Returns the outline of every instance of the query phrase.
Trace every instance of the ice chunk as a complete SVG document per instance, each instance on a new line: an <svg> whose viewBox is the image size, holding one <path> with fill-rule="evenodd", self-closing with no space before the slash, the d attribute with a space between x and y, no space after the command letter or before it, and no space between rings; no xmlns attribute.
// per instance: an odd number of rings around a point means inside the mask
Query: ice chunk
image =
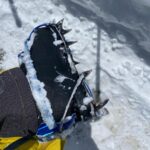
<svg viewBox="0 0 150 150"><path fill-rule="evenodd" d="M93 101L93 98L91 97L85 97L83 100L83 104L86 105L87 105Z"/></svg>
<svg viewBox="0 0 150 150"><path fill-rule="evenodd" d="M52 43L56 46L60 45L64 42L61 40L56 40Z"/></svg>
<svg viewBox="0 0 150 150"><path fill-rule="evenodd" d="M68 78L62 75L58 75L55 79L54 81L57 82L61 83L66 79Z"/></svg>

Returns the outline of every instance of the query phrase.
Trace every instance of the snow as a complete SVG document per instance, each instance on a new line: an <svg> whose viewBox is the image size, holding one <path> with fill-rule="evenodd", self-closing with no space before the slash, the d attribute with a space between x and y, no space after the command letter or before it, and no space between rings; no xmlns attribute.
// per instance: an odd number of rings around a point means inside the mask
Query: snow
<svg viewBox="0 0 150 150"><path fill-rule="evenodd" d="M102 0L98 1L85 0L77 1L71 0L74 4L69 7L69 1L67 1L68 5L65 3L57 3L57 1L49 0L37 0L28 1L30 0L15 0L14 3L17 9L18 15L22 23L22 27L17 27L14 20L8 1L4 0L0 0L0 18L1 22L0 27L0 49L2 49L6 52L3 63L1 64L0 68L7 69L18 66L17 55L23 47L24 40L25 40L34 27L42 23L55 21L56 23L64 17L64 28L72 28L72 32L66 35L66 39L71 41L78 40L77 44L70 46L75 60L79 61L81 63L77 67L81 73L92 68L93 70L87 79L92 89L95 90L95 67L96 61L97 41L100 40L101 44L100 60L101 90L110 100L106 107L109 111L108 115L95 122L80 123L66 143L65 150L85 150L149 150L150 136L150 100L149 98L150 84L149 42L150 38L149 29L149 15L147 7L149 7L149 0L139 1L132 0L132 5L130 5L131 1L123 1L126 5L122 6L123 0L111 4L112 0L106 3ZM70 9L73 8L75 13L83 11L79 8L75 11L75 3L87 9L87 17L74 14ZM104 24L101 26L101 38L97 40L97 25L95 22L96 18L98 23ZM123 6L125 6L126 12L121 11ZM127 6L133 6L129 8L135 12L131 12ZM120 13L116 13L117 9L114 8L119 8ZM131 13L130 18L128 13Z"/></svg>
<svg viewBox="0 0 150 150"><path fill-rule="evenodd" d="M64 42L62 40L58 40L57 38L57 34L53 31L54 33L53 34L54 40L53 44L56 46L60 45Z"/></svg>
<svg viewBox="0 0 150 150"><path fill-rule="evenodd" d="M87 107L85 105L81 105L80 110L82 111L87 110Z"/></svg>
<svg viewBox="0 0 150 150"><path fill-rule="evenodd" d="M76 73L76 69L70 55L68 55L68 61L71 69L71 73L74 74Z"/></svg>
<svg viewBox="0 0 150 150"><path fill-rule="evenodd" d="M57 40L52 43L56 46L57 46L62 44L63 42L61 40Z"/></svg>
<svg viewBox="0 0 150 150"><path fill-rule="evenodd" d="M63 80L69 79L67 80L72 80L74 83L74 80L70 78L58 73L59 75L53 80L56 82L61 83L65 81ZM71 87L68 87L69 90Z"/></svg>
<svg viewBox="0 0 150 150"><path fill-rule="evenodd" d="M37 74L35 69L29 52L28 45L25 45L24 51L19 54L19 58L18 59L20 60L21 64L24 63L27 71L27 75L26 76L28 80L32 93L33 96L39 110L41 114L43 120L47 125L50 128L48 129L53 129L55 125L55 122L53 116L53 112L51 106L50 100L47 97L47 93L45 89L44 88L44 83L37 79Z"/></svg>
<svg viewBox="0 0 150 150"><path fill-rule="evenodd" d="M93 101L93 98L91 97L85 97L83 100L83 104L86 105L87 105Z"/></svg>
<svg viewBox="0 0 150 150"><path fill-rule="evenodd" d="M62 83L65 79L69 79L68 78L62 75L58 75L55 79L55 83L56 82Z"/></svg>

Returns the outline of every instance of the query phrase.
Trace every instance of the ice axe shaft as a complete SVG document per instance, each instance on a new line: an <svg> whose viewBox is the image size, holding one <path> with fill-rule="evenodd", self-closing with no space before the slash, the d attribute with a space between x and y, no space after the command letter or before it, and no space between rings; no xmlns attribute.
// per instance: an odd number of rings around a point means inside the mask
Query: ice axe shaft
<svg viewBox="0 0 150 150"><path fill-rule="evenodd" d="M97 51L96 66L96 85L95 89L96 87L95 94L95 103L101 103L100 94L101 90L100 92L100 49L101 45L100 41L101 37L101 31L99 27L97 25Z"/></svg>

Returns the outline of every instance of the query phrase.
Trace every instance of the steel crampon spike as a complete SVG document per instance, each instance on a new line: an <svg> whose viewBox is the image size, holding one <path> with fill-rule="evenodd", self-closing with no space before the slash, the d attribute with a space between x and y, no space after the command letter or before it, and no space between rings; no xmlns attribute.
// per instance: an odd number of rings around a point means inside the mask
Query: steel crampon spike
<svg viewBox="0 0 150 150"><path fill-rule="evenodd" d="M64 29L62 28L61 30L61 34L65 35L65 34L69 33L72 29Z"/></svg>
<svg viewBox="0 0 150 150"><path fill-rule="evenodd" d="M60 47L61 49L65 49L65 43L63 41L60 45Z"/></svg>
<svg viewBox="0 0 150 150"><path fill-rule="evenodd" d="M56 23L56 27L60 30L62 30L63 23L64 19L61 19L60 21Z"/></svg>
<svg viewBox="0 0 150 150"><path fill-rule="evenodd" d="M80 63L76 61L75 62L74 60L74 64L77 65Z"/></svg>
<svg viewBox="0 0 150 150"><path fill-rule="evenodd" d="M92 69L85 71L81 74L85 74L84 75L86 78L92 71Z"/></svg>
<svg viewBox="0 0 150 150"><path fill-rule="evenodd" d="M76 41L67 41L66 44L68 47L78 42Z"/></svg>

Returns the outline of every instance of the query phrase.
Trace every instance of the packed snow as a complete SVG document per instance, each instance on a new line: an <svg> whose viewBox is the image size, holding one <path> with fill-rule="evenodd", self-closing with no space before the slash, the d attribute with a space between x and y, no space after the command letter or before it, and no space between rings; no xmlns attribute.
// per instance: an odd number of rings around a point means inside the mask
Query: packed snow
<svg viewBox="0 0 150 150"><path fill-rule="evenodd" d="M91 97L85 97L83 100L83 104L86 105L90 104L93 100L93 98Z"/></svg>
<svg viewBox="0 0 150 150"><path fill-rule="evenodd" d="M27 71L27 75L26 76L28 80L32 94L39 110L41 114L43 120L47 125L50 128L48 129L53 129L55 125L54 117L53 116L53 112L52 110L50 101L47 96L47 92L44 87L45 86L43 82L39 81L37 77L37 73L35 69L33 64L33 60L31 58L29 50L28 43L26 43L25 46L24 51L19 54L18 59L21 63L20 66L23 63L25 66Z"/></svg>
<svg viewBox="0 0 150 150"><path fill-rule="evenodd" d="M100 87L103 94L111 100L106 106L110 113L97 121L82 123L78 125L75 130L66 142L65 150L145 150L149 150L150 136L150 93L149 95L150 87L150 56L150 44L149 46L150 34L149 27L150 19L148 14L150 6L148 0L138 1L133 0L121 1L114 4L112 0L108 1L104 0L75 0L62 1L46 0L21 0L14 0L14 5L16 9L22 26L18 25L9 3L9 1L1 0L0 3L0 30L0 50L5 51L4 60L0 67L4 70L18 66L18 53L23 49L25 40L34 27L40 24L54 21L56 22L64 18L64 28L72 28L72 32L66 35L66 39L72 41L76 40L79 42L70 47L75 60L81 62L77 66L79 72L82 72L88 69L94 69L87 79L94 92L95 88L95 75L97 48L97 43L99 40L101 45L100 54ZM100 29L101 38L97 39L98 26ZM128 8L123 9L123 5ZM130 15L125 15L127 11Z"/></svg>

